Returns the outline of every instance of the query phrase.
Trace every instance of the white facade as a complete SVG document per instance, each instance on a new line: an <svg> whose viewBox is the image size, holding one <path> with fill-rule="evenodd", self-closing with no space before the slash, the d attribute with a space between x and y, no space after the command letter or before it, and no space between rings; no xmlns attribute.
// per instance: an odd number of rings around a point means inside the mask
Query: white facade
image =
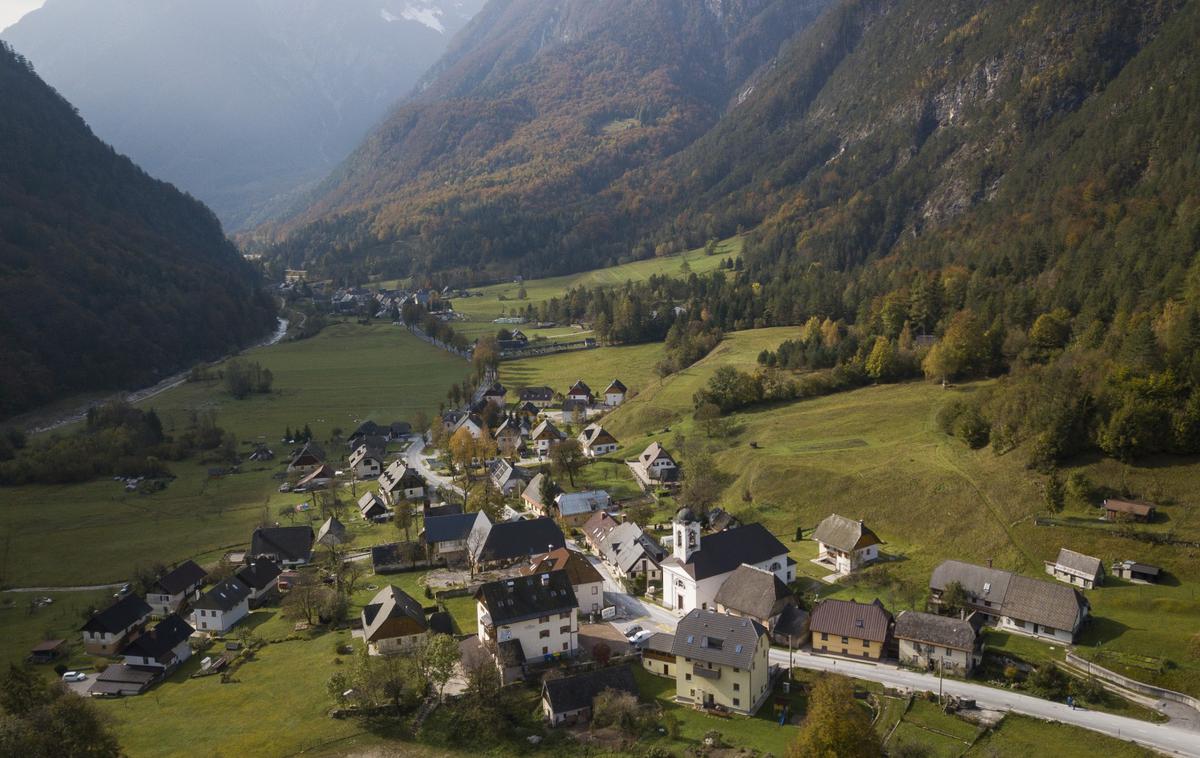
<svg viewBox="0 0 1200 758"><path fill-rule="evenodd" d="M125 655L123 661L126 665L165 668L164 664L155 658L145 656L129 655ZM182 640L172 651L176 663L181 663L189 659L192 655L192 651L188 640Z"/></svg>
<svg viewBox="0 0 1200 758"><path fill-rule="evenodd" d="M605 404L610 407L616 407L623 403L626 394L613 392L605 394Z"/></svg>
<svg viewBox="0 0 1200 758"><path fill-rule="evenodd" d="M354 465L353 474L356 479L363 480L373 478L377 478L383 471L382 463L379 459L372 456L365 456Z"/></svg>
<svg viewBox="0 0 1200 758"><path fill-rule="evenodd" d="M1062 630L1031 622L1022 621L1006 616L999 616L995 624L996 628L1034 638L1054 640L1070 645L1074 640L1074 633L1070 630Z"/></svg>
<svg viewBox="0 0 1200 758"><path fill-rule="evenodd" d="M573 585L579 607L580 613L598 613L604 608L603 580Z"/></svg>
<svg viewBox="0 0 1200 758"><path fill-rule="evenodd" d="M212 609L195 609L191 616L191 624L195 630L215 634L222 634L230 629L249 613L249 596L233 608L227 611Z"/></svg>
<svg viewBox="0 0 1200 758"><path fill-rule="evenodd" d="M526 660L536 660L548 655L559 655L574 656L578 650L578 627L577 609L496 626L492 631L492 621L483 603L477 602L477 618L480 640L484 642L504 642L515 639L520 642Z"/></svg>
<svg viewBox="0 0 1200 758"><path fill-rule="evenodd" d="M151 608L154 615L164 617L179 610L189 593L185 591L173 595L169 595L164 593L147 593L146 598L146 602ZM197 593L194 591L190 594L194 597Z"/></svg>
<svg viewBox="0 0 1200 758"><path fill-rule="evenodd" d="M847 553L824 543L818 542L819 550L817 559L833 563L837 574L847 574L878 559L879 555L879 544L874 544Z"/></svg>

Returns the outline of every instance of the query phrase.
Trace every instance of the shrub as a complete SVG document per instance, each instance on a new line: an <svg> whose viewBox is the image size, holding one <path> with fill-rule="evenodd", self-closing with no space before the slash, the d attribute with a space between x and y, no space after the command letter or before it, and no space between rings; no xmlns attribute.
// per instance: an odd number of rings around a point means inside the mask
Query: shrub
<svg viewBox="0 0 1200 758"><path fill-rule="evenodd" d="M972 449L981 449L989 443L991 428L989 423L975 408L968 408L960 414L954 425L955 435L962 440Z"/></svg>

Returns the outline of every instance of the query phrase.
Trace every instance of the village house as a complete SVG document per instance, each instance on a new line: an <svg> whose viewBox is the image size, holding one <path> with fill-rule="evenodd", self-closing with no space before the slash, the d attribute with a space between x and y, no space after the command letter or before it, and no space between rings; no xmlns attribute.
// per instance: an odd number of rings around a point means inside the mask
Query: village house
<svg viewBox="0 0 1200 758"><path fill-rule="evenodd" d="M328 547L337 547L347 541L347 533L346 528L335 516L331 516L324 522L318 530L316 537L316 543Z"/></svg>
<svg viewBox="0 0 1200 758"><path fill-rule="evenodd" d="M208 574L201 567L191 560L187 560L159 577L146 593L146 601L156 616L165 617L181 609L185 602L196 598Z"/></svg>
<svg viewBox="0 0 1200 758"><path fill-rule="evenodd" d="M366 520L378 523L390 520L393 515L389 507L376 492L368 491L357 500L357 507L362 517Z"/></svg>
<svg viewBox="0 0 1200 758"><path fill-rule="evenodd" d="M939 609L944 606L943 596L950 585L957 584L965 591L968 612L977 611L982 614L985 623L1003 630L1037 638L1049 639L1070 644L1090 613L1090 605L1078 590L1056 583L1032 579L1005 571L948 559L936 567L930 579L931 605Z"/></svg>
<svg viewBox="0 0 1200 758"><path fill-rule="evenodd" d="M759 567L742 564L724 581L715 598L717 612L755 620L773 634L778 621L788 607L797 605L794 594L775 573Z"/></svg>
<svg viewBox="0 0 1200 758"><path fill-rule="evenodd" d="M544 501L542 490L546 477L545 473L539 473L535 474L523 491L522 494L522 500L528 510L532 512L547 516L552 515L551 510Z"/></svg>
<svg viewBox="0 0 1200 758"><path fill-rule="evenodd" d="M578 602L579 612L586 614L600 613L604 606L603 577L584 555L564 547L556 550L532 557L528 566L524 569L523 574L529 576L555 571L566 571Z"/></svg>
<svg viewBox="0 0 1200 758"><path fill-rule="evenodd" d="M554 404L555 396L554 390L549 387L542 386L538 387L527 387L520 390L518 394L518 400L521 405L527 404L531 404L538 410L547 408Z"/></svg>
<svg viewBox="0 0 1200 758"><path fill-rule="evenodd" d="M373 572L377 574L397 573L411 569L415 566L416 562L425 556L425 552L419 544L407 541L371 546L370 553Z"/></svg>
<svg viewBox="0 0 1200 758"><path fill-rule="evenodd" d="M548 419L544 419L531 433L530 441L538 457L543 459L549 456L552 449L567 437Z"/></svg>
<svg viewBox="0 0 1200 758"><path fill-rule="evenodd" d="M518 405L514 413L525 422L530 423L538 418L542 409L530 402L526 402Z"/></svg>
<svg viewBox="0 0 1200 758"><path fill-rule="evenodd" d="M813 652L840 655L871 660L879 660L885 655L892 632L893 618L878 599L867 605L850 600L827 599L818 603L811 612L809 625Z"/></svg>
<svg viewBox="0 0 1200 758"><path fill-rule="evenodd" d="M349 464L354 478L360 481L379 477L383 470L385 451L381 448L373 448L361 443L349 456Z"/></svg>
<svg viewBox="0 0 1200 758"><path fill-rule="evenodd" d="M325 489L336 476L335 470L327 464L323 464L302 477L296 484L293 491L298 492L305 492Z"/></svg>
<svg viewBox="0 0 1200 758"><path fill-rule="evenodd" d="M1122 560L1114 563L1111 568L1112 573L1116 577L1136 583L1157 583L1162 573L1159 567L1131 560Z"/></svg>
<svg viewBox="0 0 1200 758"><path fill-rule="evenodd" d="M665 486L670 487L679 481L679 468L677 463L663 447L658 442L654 442L646 448L637 459L626 461L637 482L643 491L650 491Z"/></svg>
<svg viewBox="0 0 1200 758"><path fill-rule="evenodd" d="M491 524L485 520L475 524L468 536L468 552L472 562L477 569L497 568L529 560L532 556L565 547L565 538L559 526L553 519L543 517L535 519L521 520Z"/></svg>
<svg viewBox="0 0 1200 758"><path fill-rule="evenodd" d="M1082 554L1064 547L1060 549L1059 553L1055 561L1044 561L1046 573L1051 575L1057 580L1087 589L1091 589L1103 583L1104 569L1100 559Z"/></svg>
<svg viewBox="0 0 1200 758"><path fill-rule="evenodd" d="M143 693L162 676L161 670L153 667L130 666L122 663L107 666L104 670L98 673L95 680L88 689L88 695L94 697L116 697L135 696Z"/></svg>
<svg viewBox="0 0 1200 758"><path fill-rule="evenodd" d="M469 434L476 440L481 439L486 435L486 425L480 415L475 412L470 412L463 417L452 432L456 434L459 430L466 429Z"/></svg>
<svg viewBox="0 0 1200 758"><path fill-rule="evenodd" d="M363 637L371 654L388 655L409 651L428 637L429 627L421 604L396 586L388 585L381 589L363 609L361 615Z"/></svg>
<svg viewBox="0 0 1200 758"><path fill-rule="evenodd" d="M967 676L982 659L982 617L974 613L966 619L960 619L913 611L902 611L895 619L894 636L898 643L899 659L903 664L927 670L936 670L960 676Z"/></svg>
<svg viewBox="0 0 1200 758"><path fill-rule="evenodd" d="M1156 512L1156 506L1149 503L1108 498L1104 500L1105 520L1112 522L1147 522L1152 520Z"/></svg>
<svg viewBox="0 0 1200 758"><path fill-rule="evenodd" d="M197 631L220 636L228 631L249 613L250 588L235 576L227 579L216 585L198 599L193 605L191 624Z"/></svg>
<svg viewBox="0 0 1200 758"><path fill-rule="evenodd" d="M644 532L637 524L630 521L618 522L602 511L595 514L584 525L585 540L618 578L644 579L647 585L661 578L661 564L667 553L658 542Z"/></svg>
<svg viewBox="0 0 1200 758"><path fill-rule="evenodd" d="M565 396L567 400L575 401L588 406L592 405L595 399L594 394L588 385L581 379L580 379L569 389Z"/></svg>
<svg viewBox="0 0 1200 758"><path fill-rule="evenodd" d="M574 656L578 650L578 603L566 572L556 571L489 582L481 585L476 593L479 640L494 655L524 662ZM504 648L516 648L508 652Z"/></svg>
<svg viewBox="0 0 1200 758"><path fill-rule="evenodd" d="M556 515L563 524L572 527L580 526L589 520L595 512L608 510L612 504L611 498L605 490L592 490L587 492L569 493L562 493L556 496L555 501Z"/></svg>
<svg viewBox="0 0 1200 758"><path fill-rule="evenodd" d="M453 433L468 415L465 411L453 409L443 413L441 417L441 422L444 430L448 433Z"/></svg>
<svg viewBox="0 0 1200 758"><path fill-rule="evenodd" d="M516 491L523 491L531 477L527 471L516 466L502 458L497 458L488 464L488 475L492 486L506 497L513 495Z"/></svg>
<svg viewBox="0 0 1200 758"><path fill-rule="evenodd" d="M626 398L627 393L627 389L625 385L617 379L613 379L603 393L604 399L604 404L609 407L616 407L622 404Z"/></svg>
<svg viewBox="0 0 1200 758"><path fill-rule="evenodd" d="M154 628L143 633L126 646L121 652L125 665L158 668L166 670L171 669L187 660L192 654L189 639L195 630L182 618L177 614L172 613L157 624Z"/></svg>
<svg viewBox="0 0 1200 758"><path fill-rule="evenodd" d="M833 570L836 574L845 575L877 560L879 556L879 546L882 542L875 533L865 526L861 520L850 519L833 513L823 520L814 531L812 539L818 543L818 555L817 562Z"/></svg>
<svg viewBox="0 0 1200 758"><path fill-rule="evenodd" d="M464 512L462 505L455 503L442 503L437 505L433 505L427 501L422 506L422 514L423 518L429 518L447 515L453 515L460 514Z"/></svg>
<svg viewBox="0 0 1200 758"><path fill-rule="evenodd" d="M241 567L235 572L235 576L248 588L249 592L247 599L249 608L257 608L262 606L278 597L278 582L283 570L273 561L264 559L254 561Z"/></svg>
<svg viewBox="0 0 1200 758"><path fill-rule="evenodd" d="M323 466L326 459L325 452L321 446L315 442L309 441L291 459L287 469L288 473L297 473L303 476L310 474Z"/></svg>
<svg viewBox="0 0 1200 758"><path fill-rule="evenodd" d="M593 423L585 427L578 437L581 447L586 458L596 458L615 453L619 445L618 441L599 424Z"/></svg>
<svg viewBox="0 0 1200 758"><path fill-rule="evenodd" d="M643 668L647 671L656 675L674 679L678 670L675 656L672 652L674 641L674 635L669 633L655 632L642 645L641 655Z"/></svg>
<svg viewBox="0 0 1200 758"><path fill-rule="evenodd" d="M393 506L402 500L413 501L419 501L426 498L426 482L423 476L413 468L408 467L404 460L397 460L388 466L378 480L380 494L386 503Z"/></svg>
<svg viewBox="0 0 1200 758"><path fill-rule="evenodd" d="M98 656L113 656L129 641L138 635L153 612L151 606L139 596L131 594L118 600L111 606L92 615L81 628L84 649L87 654Z"/></svg>
<svg viewBox="0 0 1200 758"><path fill-rule="evenodd" d="M314 534L310 526L289 526L287 527L260 527L255 529L252 535L251 546L246 556L248 562L254 559L266 558L274 561L285 567L304 565L311 561Z"/></svg>
<svg viewBox="0 0 1200 758"><path fill-rule="evenodd" d="M494 436L499 454L504 457L511 458L518 457L524 445L524 438L520 423L514 417L507 417L496 429Z"/></svg>
<svg viewBox="0 0 1200 758"><path fill-rule="evenodd" d="M423 529L421 535L431 562L443 562L447 564L456 564L466 560L469 535L476 529L481 531L491 524L484 512L468 513L424 518Z"/></svg>
<svg viewBox="0 0 1200 758"><path fill-rule="evenodd" d="M688 508L681 508L673 521L672 555L662 561L662 601L667 608L685 612L695 609L715 608L715 598L722 585L740 565L745 564L765 569L775 574L787 585L795 579L795 561L789 557L787 548L761 524L751 524L701 537L701 524Z"/></svg>
<svg viewBox="0 0 1200 758"><path fill-rule="evenodd" d="M494 382L482 388L479 394L481 399L490 404L501 408L506 405L507 390L500 382Z"/></svg>
<svg viewBox="0 0 1200 758"><path fill-rule="evenodd" d="M627 693L637 698L639 693L631 668L627 665L618 665L545 681L543 685L541 702L545 720L552 726L585 723L591 719L592 705L597 696L608 690Z"/></svg>
<svg viewBox="0 0 1200 758"><path fill-rule="evenodd" d="M746 715L753 715L771 693L770 645L767 630L755 621L707 610L693 609L677 625L671 650L676 658L676 701L707 709L720 708Z"/></svg>

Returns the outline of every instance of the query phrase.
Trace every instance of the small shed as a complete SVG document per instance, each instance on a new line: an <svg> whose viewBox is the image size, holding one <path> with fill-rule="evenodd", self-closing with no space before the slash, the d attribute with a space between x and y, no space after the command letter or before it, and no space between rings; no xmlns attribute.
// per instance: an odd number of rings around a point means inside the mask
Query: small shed
<svg viewBox="0 0 1200 758"><path fill-rule="evenodd" d="M1152 520L1156 512L1156 508L1154 504L1138 501L1130 501L1110 498L1104 501L1105 517L1106 521L1129 521L1146 522Z"/></svg>
<svg viewBox="0 0 1200 758"><path fill-rule="evenodd" d="M28 660L32 663L50 663L58 659L65 652L65 640L59 639L41 641L31 649Z"/></svg>

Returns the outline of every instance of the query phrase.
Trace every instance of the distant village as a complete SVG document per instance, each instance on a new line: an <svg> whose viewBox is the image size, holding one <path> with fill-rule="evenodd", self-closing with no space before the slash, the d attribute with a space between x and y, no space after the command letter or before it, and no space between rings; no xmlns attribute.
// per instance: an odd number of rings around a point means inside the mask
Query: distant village
<svg viewBox="0 0 1200 758"><path fill-rule="evenodd" d="M985 659L984 629L993 628L1052 645L1071 645L1091 615L1087 596L1112 575L1136 584L1159 582L1163 569L1126 558L1109 565L1066 547L1045 564L1046 578L1033 578L994 568L984 555L943 561L929 575L926 608L893 612L882 603L826 596L848 577L891 560L886 539L854 515L830 514L814 526L801 525L794 539L816 544L807 578L785 541L761 523L744 523L725 510L678 507L653 524L634 521L631 507L603 489L561 488L550 465L568 450L582 468L596 461L618 461L646 504L673 503L686 472L664 444L656 440L627 461L614 458L622 445L604 426L605 415L637 395L616 377L595 389L582 379L565 388L530 386L511 392L489 374L461 409L446 411L427 429L413 429L407 422L363 422L334 453L309 440L282 459L288 480L280 490L315 494L335 488L362 488L347 513L329 515L318 527L266 523L251 532L247 549L229 552L214 571L188 560L168 569L137 592L126 585L112 605L93 614L79 630L86 653L109 662L95 677L65 672L98 697L134 696L146 692L195 654L204 657L196 676L217 675L239 655L239 628L253 609L289 602L289 596L339 581L330 565L356 562L374 578L376 593L357 616L346 619L363 655L412 656L438 634L457 644L459 680L470 667L493 667L503 687L540 682L544 720L551 726L586 723L597 697L610 691L637 693L635 670L673 683L675 703L720 716L752 715L767 706L786 719L779 689L798 655L862 661L961 678L972 677ZM383 541L353 551L350 525L369 534L400 518L419 524L414 539ZM475 478L500 497L502 506L467 510L460 484ZM447 579L417 598L387 579L414 570ZM1153 504L1108 500L1104 518L1116 521L1152 519ZM477 633L466 633L443 601L469 597ZM65 641L48 639L29 653L34 660L53 662ZM446 465L457 455L460 481ZM272 461L275 453L260 448L260 461Z"/></svg>

